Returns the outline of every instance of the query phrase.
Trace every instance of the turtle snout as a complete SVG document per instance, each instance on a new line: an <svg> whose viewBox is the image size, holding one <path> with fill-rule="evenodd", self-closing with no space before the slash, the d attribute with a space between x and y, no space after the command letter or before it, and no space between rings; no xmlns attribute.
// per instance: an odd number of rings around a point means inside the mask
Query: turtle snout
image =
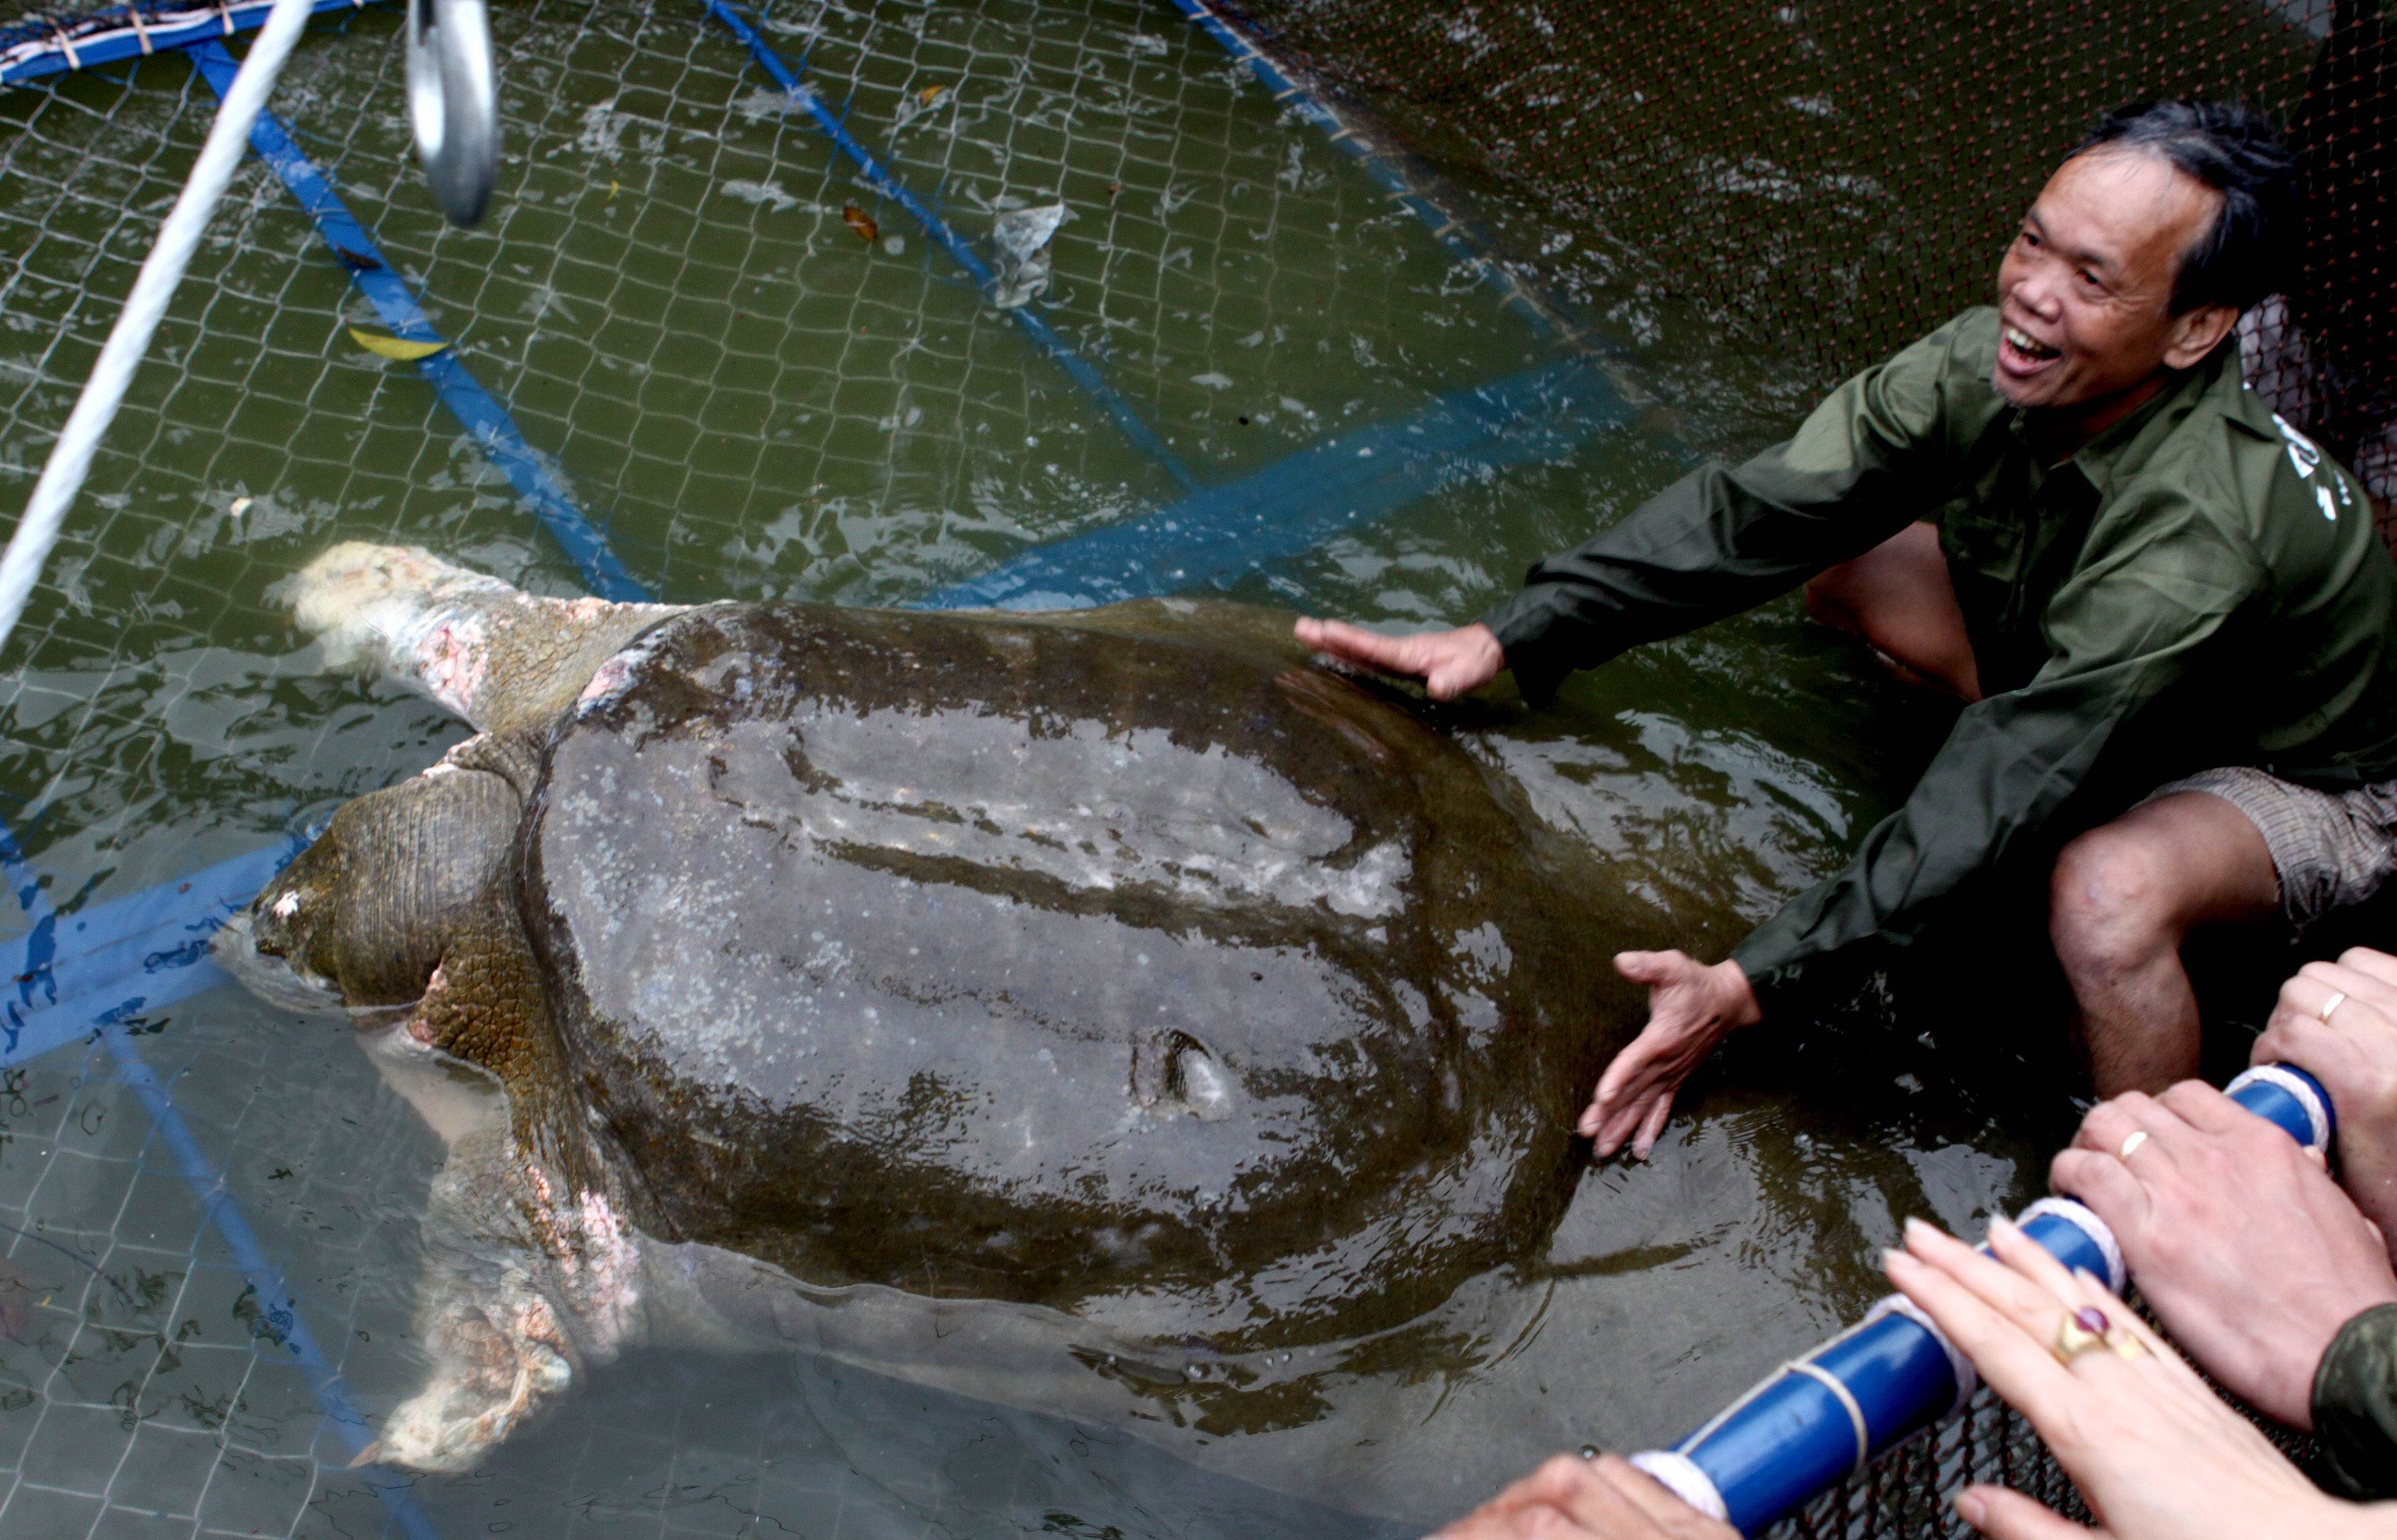
<svg viewBox="0 0 2397 1540"><path fill-rule="evenodd" d="M280 899L271 887L265 899L227 921L213 939L210 951L217 964L253 993L275 1006L299 1011L338 1010L343 1003L338 989L296 960L305 957L305 944L296 944L289 922L297 913L277 917L270 911Z"/></svg>
<svg viewBox="0 0 2397 1540"><path fill-rule="evenodd" d="M319 906L308 905L304 884L280 877L261 893L250 911L252 938L256 950L263 956L290 962L307 956L309 933L317 920Z"/></svg>

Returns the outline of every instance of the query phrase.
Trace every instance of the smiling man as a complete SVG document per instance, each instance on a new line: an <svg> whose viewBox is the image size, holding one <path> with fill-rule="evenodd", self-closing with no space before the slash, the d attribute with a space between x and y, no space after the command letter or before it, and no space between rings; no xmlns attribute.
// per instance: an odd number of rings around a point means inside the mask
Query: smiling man
<svg viewBox="0 0 2397 1540"><path fill-rule="evenodd" d="M1647 1028L1607 1069L1580 1124L1601 1156L1654 1144L1681 1083L1729 1031L1787 1011L1817 959L1864 942L1905 943L1974 876L2022 850L2054 854L2049 931L2075 997L2098 1093L2160 1090L2198 1069L2198 1012L2179 952L2195 927L2283 917L2297 926L2377 890L2397 864L2397 575L2358 485L2243 386L2234 323L2279 283L2295 229L2289 154L2259 114L2223 103L2167 101L2112 114L2063 162L2026 216L1998 270L1998 308L1971 311L1832 394L1789 440L1736 467L1702 468L1588 542L1538 563L1523 590L1481 624L1402 638L1306 619L1300 639L1356 663L1420 676L1446 699L1512 669L1526 696L1543 699L1568 672L1755 606L1803 583L1815 617L1861 635L1904 671L1968 703L1903 809L1871 831L1844 870L1790 901L1720 963L1671 951L1621 954L1617 968L1651 991Z"/></svg>

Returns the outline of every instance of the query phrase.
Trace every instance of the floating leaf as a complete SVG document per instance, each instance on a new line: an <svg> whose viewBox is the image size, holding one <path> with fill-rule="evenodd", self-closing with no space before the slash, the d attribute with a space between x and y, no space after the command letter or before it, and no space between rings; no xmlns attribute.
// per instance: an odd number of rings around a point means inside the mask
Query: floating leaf
<svg viewBox="0 0 2397 1540"><path fill-rule="evenodd" d="M923 105L928 106L934 102L947 88L946 85L934 85L924 87L917 95L917 100Z"/></svg>
<svg viewBox="0 0 2397 1540"><path fill-rule="evenodd" d="M853 202L844 206L842 216L845 224L865 241L871 243L878 237L878 224Z"/></svg>
<svg viewBox="0 0 2397 1540"><path fill-rule="evenodd" d="M372 332L355 327L345 328L359 346L379 356L395 361L412 362L431 356L447 349L450 344L445 341L422 341L406 340L377 332Z"/></svg>

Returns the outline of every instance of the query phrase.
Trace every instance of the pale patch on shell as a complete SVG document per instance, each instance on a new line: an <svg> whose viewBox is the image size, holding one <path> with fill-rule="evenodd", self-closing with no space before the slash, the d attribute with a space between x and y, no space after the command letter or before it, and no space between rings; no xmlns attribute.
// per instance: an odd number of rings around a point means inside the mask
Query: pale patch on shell
<svg viewBox="0 0 2397 1540"><path fill-rule="evenodd" d="M623 687L631 673L631 664L623 654L609 658L596 671L578 698L578 704L587 703L604 698Z"/></svg>
<svg viewBox="0 0 2397 1540"><path fill-rule="evenodd" d="M274 904L272 912L276 917L288 920L299 912L301 901L298 891L294 890L286 891Z"/></svg>

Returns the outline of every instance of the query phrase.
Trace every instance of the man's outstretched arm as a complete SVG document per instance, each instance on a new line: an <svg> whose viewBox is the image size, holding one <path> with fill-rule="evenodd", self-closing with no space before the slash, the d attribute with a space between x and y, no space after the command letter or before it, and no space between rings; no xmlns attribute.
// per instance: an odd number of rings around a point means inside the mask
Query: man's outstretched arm
<svg viewBox="0 0 2397 1540"><path fill-rule="evenodd" d="M2059 649L2030 685L1968 705L1903 808L1872 830L1843 871L1790 900L1701 981L1695 963L1679 957L1651 985L1652 1021L1601 1082L1583 1125L1600 1130L1600 1153L1621 1147L1611 1137L1630 1131L1635 1154L1647 1148L1682 1079L1734 1024L1732 971L1751 994L1749 1010L1766 1014L1796 986L1814 960L1870 938L1902 942L1917 934L1939 904L2048 820L2095 770L2115 732L2186 676L2193 657L2257 586L2253 562L2159 494L2125 500L2093 535L2093 560L2051 603L2047 623Z"/></svg>
<svg viewBox="0 0 2397 1540"><path fill-rule="evenodd" d="M1738 466L1709 465L1682 477L1615 525L1533 566L1523 588L1480 624L1395 638L1333 621L1301 620L1296 633L1304 643L1351 663L1424 679L1434 699L1452 699L1511 667L1526 699L1543 700L1565 674L1599 663L1640 642L1678 635L1758 605L1880 543L1944 495L1955 471L1945 433L1950 392L1962 383L1978 390L1987 368L1963 334L1979 325L1994 336L1994 319L1962 317L1841 386L1816 408L1795 436Z"/></svg>

